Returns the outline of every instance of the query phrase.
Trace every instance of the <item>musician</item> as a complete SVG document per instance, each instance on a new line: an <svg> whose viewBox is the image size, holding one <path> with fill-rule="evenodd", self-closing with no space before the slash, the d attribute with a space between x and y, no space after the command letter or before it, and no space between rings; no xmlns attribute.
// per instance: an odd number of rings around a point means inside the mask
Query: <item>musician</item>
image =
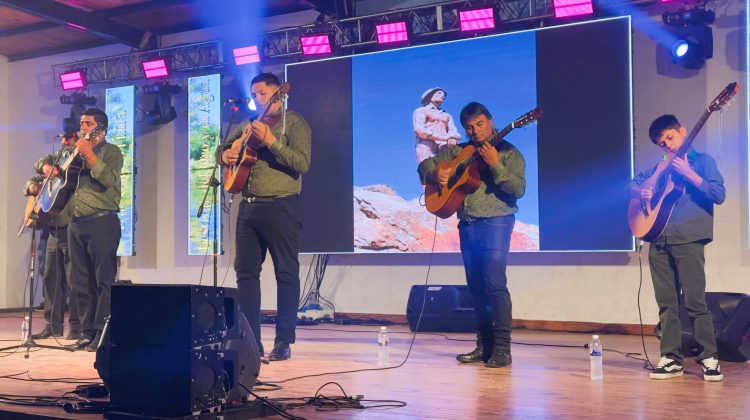
<svg viewBox="0 0 750 420"><path fill-rule="evenodd" d="M660 345L661 358L657 366L650 374L651 379L666 379L683 375L683 356L681 352L681 325L679 315L679 298L681 289L685 308L691 320L696 341L703 350L695 359L701 367L706 381L723 381L717 356L717 347L711 315L707 308L705 297L706 278L704 268L704 246L713 240L713 205L723 203L726 195L723 178L717 167L715 160L709 155L690 148L685 158L675 156L671 164L674 181L685 185L685 194L676 203L663 233L651 242L649 249L649 263L656 300L659 307L659 315L662 334ZM674 115L662 115L653 121L649 129L650 140L664 151L665 158L672 157L687 137L687 132ZM655 168L640 174L628 186L632 197L647 200L654 196L654 190L638 186L656 172Z"/></svg>
<svg viewBox="0 0 750 420"><path fill-rule="evenodd" d="M110 314L111 288L116 276L117 260L116 254L121 234L120 222L118 216L121 193L121 171L123 164L123 155L118 146L106 142L105 137L108 125L107 115L98 108L90 108L83 112L80 121L80 135L75 146L82 158L82 168L77 188L72 198L73 216L68 228L74 292L77 296L81 321L81 338L68 348L76 350L96 351L106 318Z"/></svg>
<svg viewBox="0 0 750 420"><path fill-rule="evenodd" d="M295 112L287 110L283 101L271 101L280 86L278 78L270 73L262 73L254 78L251 83L252 96L263 113L267 110L265 121L245 121L229 137L221 158L223 165L235 165L240 157L238 147L243 130L251 130L254 137L260 144L258 151L258 159L242 192L243 198L238 211L236 230L236 257L234 263L240 297L240 307L250 323L262 356L264 354L260 332L260 272L268 250L273 261L277 287L277 319L274 346L268 357L271 361L287 360L291 355L290 344L295 343L295 333L300 286L298 253L300 245L303 217L300 196L302 175L309 170L311 157L311 133L309 125L302 116ZM237 140L236 148L229 148Z"/></svg>
<svg viewBox="0 0 750 420"><path fill-rule="evenodd" d="M461 137L457 130L452 116L440 107L446 98L447 94L441 87L435 87L424 92L421 99L422 107L417 108L413 113L413 125L416 136L416 150L417 164L427 158L435 156L443 149L455 146Z"/></svg>
<svg viewBox="0 0 750 420"><path fill-rule="evenodd" d="M457 360L464 363L486 362L485 366L495 368L509 366L512 362L510 344L512 312L511 296L507 287L506 267L515 215L518 210L517 200L525 194L525 160L519 150L504 139L494 148L489 142L496 133L491 114L483 104L472 102L463 108L460 115L460 121L471 141L443 151L438 156L426 159L419 166L418 171L423 184L430 183L447 184L455 169L436 167L439 163L452 160L466 147L474 145L480 158L480 184L476 191L466 196L458 210L460 243L467 283L474 299L477 328L477 347L469 353L456 355Z"/></svg>
<svg viewBox="0 0 750 420"><path fill-rule="evenodd" d="M74 340L79 339L81 328L76 295L72 292L72 280L70 274L70 259L67 236L67 227L72 216L72 207L69 202L59 214L52 218L46 227L48 238L45 250L46 262L42 272L42 279L44 287L44 317L48 325L39 333L31 335L33 339L45 339L51 337L61 337L63 332L65 305L69 307L69 332L65 339ZM31 195L37 195L41 184L45 178L58 176L59 172L54 166L54 155L46 155L38 160L35 167L41 175L33 178L27 182L27 192ZM36 184L29 183L37 180Z"/></svg>

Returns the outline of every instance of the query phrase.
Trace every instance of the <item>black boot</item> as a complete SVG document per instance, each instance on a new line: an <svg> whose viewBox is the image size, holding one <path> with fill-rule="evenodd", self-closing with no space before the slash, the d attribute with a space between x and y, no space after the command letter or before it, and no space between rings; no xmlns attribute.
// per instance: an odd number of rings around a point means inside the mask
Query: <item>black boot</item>
<svg viewBox="0 0 750 420"><path fill-rule="evenodd" d="M491 368L498 368L510 366L512 364L512 360L510 350L510 344L509 331L505 331L499 326L494 323L492 329L494 337L494 343L491 357L486 361L485 366Z"/></svg>
<svg viewBox="0 0 750 420"><path fill-rule="evenodd" d="M485 362L490 358L492 346L494 341L491 327L484 327L477 331L476 348L471 352L463 354L457 354L456 359L462 363L470 363Z"/></svg>

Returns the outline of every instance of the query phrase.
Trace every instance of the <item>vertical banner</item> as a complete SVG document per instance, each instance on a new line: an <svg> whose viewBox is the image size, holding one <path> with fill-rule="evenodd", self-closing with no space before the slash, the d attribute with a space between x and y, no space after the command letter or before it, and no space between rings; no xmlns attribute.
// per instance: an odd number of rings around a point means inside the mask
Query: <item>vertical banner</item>
<svg viewBox="0 0 750 420"><path fill-rule="evenodd" d="M123 155L123 166L121 172L121 196L119 217L121 226L121 238L117 252L117 256L133 256L133 208L134 182L133 178L134 170L134 152L135 88L133 85L106 89L106 112L108 119L108 130L107 141L119 147Z"/></svg>
<svg viewBox="0 0 750 420"><path fill-rule="evenodd" d="M188 139L189 143L188 182L188 255L204 255L211 252L214 230L213 217L217 215L217 241L221 245L221 191L217 191L216 202L212 202L213 195L209 193L201 218L196 215L210 181L211 172L216 161L214 153L220 141L220 74L189 78L188 83ZM216 177L220 180L221 173L217 170Z"/></svg>

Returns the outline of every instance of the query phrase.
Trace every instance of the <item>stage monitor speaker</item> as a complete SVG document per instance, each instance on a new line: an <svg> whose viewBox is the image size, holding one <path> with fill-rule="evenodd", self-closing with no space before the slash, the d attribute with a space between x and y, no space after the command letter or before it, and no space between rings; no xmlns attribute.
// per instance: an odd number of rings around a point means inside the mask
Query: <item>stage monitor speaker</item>
<svg viewBox="0 0 750 420"><path fill-rule="evenodd" d="M413 285L411 289L407 305L406 315L409 326L412 331L429 332L474 332L476 328L476 322L474 314L474 300L466 285ZM421 310L424 302L424 311ZM420 321L420 312L423 313Z"/></svg>
<svg viewBox="0 0 750 420"><path fill-rule="evenodd" d="M232 407L243 403L256 381L260 370L260 357L256 341L245 317L239 310L234 298L235 289L201 286L171 286L135 285L112 287L112 316L106 327L97 354L95 366L110 393L111 409L118 412L139 413L150 416L186 416L198 412ZM151 311L152 316L144 316L145 310Z"/></svg>
<svg viewBox="0 0 750 420"><path fill-rule="evenodd" d="M718 350L718 358L725 361L744 362L750 359L750 343L748 339L750 335L750 296L740 293L716 292L706 292L706 302L712 317ZM682 341L681 350L684 356L693 357L698 355L702 350L695 341L691 322L680 300L680 315L682 334ZM661 336L660 328L657 324L656 335Z"/></svg>

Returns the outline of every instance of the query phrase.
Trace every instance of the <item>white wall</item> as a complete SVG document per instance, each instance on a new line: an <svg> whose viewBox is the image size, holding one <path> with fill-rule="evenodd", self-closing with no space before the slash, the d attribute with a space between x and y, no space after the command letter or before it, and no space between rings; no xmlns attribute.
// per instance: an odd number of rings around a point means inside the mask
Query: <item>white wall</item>
<svg viewBox="0 0 750 420"><path fill-rule="evenodd" d="M9 101L5 98L8 98L9 79L9 67L7 57L0 55L0 156L8 156L9 138L9 118L8 109ZM4 205L0 205L0 250L8 250L7 237L8 231L13 229L7 222L8 218L7 214L8 206ZM0 167L0 197L7 197L10 184L9 169L8 165L2 164ZM7 298L12 292L10 282L1 282L0 287L0 307L7 307L11 301ZM0 251L0 277L6 277L2 268L7 267L7 258L8 252Z"/></svg>
<svg viewBox="0 0 750 420"><path fill-rule="evenodd" d="M138 256L122 259L119 277L141 283L198 283L204 258L186 256L185 211L184 193L187 173L184 163L187 154L184 128L185 98L176 101L178 120L160 128L138 124L136 205L138 216L135 239ZM512 254L508 270L515 319L550 320L614 323L638 323L636 296L639 280L638 255L625 253L600 254ZM690 72L677 68L659 54L655 43L644 32L642 22L636 22L633 48L636 169L643 170L655 163L658 152L646 137L651 119L665 112L674 113L690 127L709 100L732 79L746 84L744 61L744 4L734 3L719 11L714 31L715 55L701 71ZM61 92L52 86L50 64L69 62L84 57L100 57L117 53L111 47L8 64L13 81L6 104L0 104L0 124L3 107L10 106L11 136L17 143L4 143L0 164L4 180L0 198L8 207L0 211L2 226L21 219L18 188L31 173L31 165L38 155L49 149L62 117L69 111L56 100ZM745 93L744 88L735 106L709 120L695 146L716 156L727 183L728 201L716 209L715 242L707 248L708 291L750 292L746 279L750 277L748 243ZM425 255L332 255L321 293L341 312L404 314L410 285L424 283L428 263L433 264L429 280L430 284L461 284L465 282L459 255L436 255L433 259ZM0 239L7 261L0 265L0 290L4 290L0 307L22 305L25 241L16 239L14 229L4 230ZM645 265L641 301L645 323L656 323L657 315L648 269ZM263 270L263 309L275 308L275 286L270 258ZM223 32L219 30L199 31L163 39L165 45L202 40ZM229 253L220 258L220 284L228 271L226 285L235 286ZM275 27L311 22L315 15L309 13L296 16L304 22L274 20ZM211 259L207 260L202 283L211 283ZM304 280L312 257L303 255L301 273ZM658 14L648 19L660 27ZM225 239L230 237L228 222L225 226Z"/></svg>

